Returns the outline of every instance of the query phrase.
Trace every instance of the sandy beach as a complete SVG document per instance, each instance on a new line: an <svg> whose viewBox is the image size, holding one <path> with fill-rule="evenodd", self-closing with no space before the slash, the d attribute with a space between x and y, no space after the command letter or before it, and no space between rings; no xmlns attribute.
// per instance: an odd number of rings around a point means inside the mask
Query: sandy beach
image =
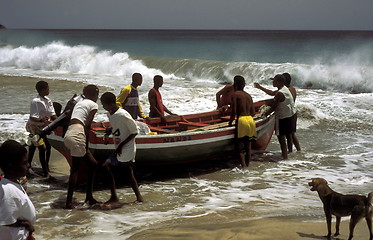
<svg viewBox="0 0 373 240"><path fill-rule="evenodd" d="M322 215L316 216L314 220L303 221L299 213L288 216L272 216L268 217L264 216L247 216L247 219L238 219L232 214L221 216L215 214L196 217L185 221L185 219L172 219L166 220L161 224L153 224L152 226L140 229L136 229L136 233L127 238L122 238L119 234L118 239L153 239L151 240L180 239L223 240L227 239L234 240L246 239L253 240L263 240L274 239L279 240L300 239L304 240L311 239L324 239L327 232L326 223ZM50 163L52 174L57 180L56 186L62 187L68 178L69 167L63 156L53 149ZM38 239L48 239L49 237L43 233L48 220L44 214L40 214L43 216L37 222L35 236ZM363 220L356 226L354 239L368 239L369 235L365 220ZM93 212L92 214L110 215L112 213L117 219L123 213L123 217L129 213L126 206L121 209L107 211L87 210ZM341 240L348 239L349 232L348 227L349 218L343 218L340 229L341 235L336 238L331 238ZM76 210L72 211L65 210L60 207L53 208L49 210L48 216L53 216L61 214L80 214ZM157 200L148 198L146 202L140 206L144 212L148 208L149 212L154 211L154 206ZM67 228L71 225L71 219L61 219L55 223L62 229ZM30 180L31 185L29 192L31 199L35 198L35 195L40 193L33 193L33 181L38 182L43 182L42 178L37 177ZM38 213L47 203L39 202L35 203ZM103 232L99 233L95 236L95 230L92 226L92 239L99 239ZM59 194L60 204L62 204L64 199L64 189L60 189ZM82 201L84 196L83 191L76 194L77 201ZM35 157L32 165L38 169L39 164L38 159ZM332 232L334 233L335 225L335 218L333 218ZM54 188L54 183L50 183L48 188ZM322 209L321 200L317 206ZM61 236L67 236L60 232ZM101 194L99 190L96 194ZM135 208L130 211L136 211ZM59 239L68 239L63 237ZM130 190L125 188L127 192ZM56 233L59 231L52 231Z"/></svg>
<svg viewBox="0 0 373 240"><path fill-rule="evenodd" d="M155 229L151 230L147 230L135 235L128 239L150 239L154 240L169 239L190 239L213 240L267 240L271 239L280 240L303 240L326 239L326 223L322 222L301 222L281 217L273 217L255 220L249 220L245 222L240 221L238 228L233 219L231 224L207 224L203 227L199 225L197 230L194 225L186 226L179 226L175 225L168 228ZM356 227L353 239L369 239L369 232L364 222L362 220ZM341 235L331 239L347 240L349 235L348 224L348 220L346 219L341 222ZM205 228L204 231L200 228ZM334 221L332 226L334 227ZM246 225L246 227L241 226Z"/></svg>

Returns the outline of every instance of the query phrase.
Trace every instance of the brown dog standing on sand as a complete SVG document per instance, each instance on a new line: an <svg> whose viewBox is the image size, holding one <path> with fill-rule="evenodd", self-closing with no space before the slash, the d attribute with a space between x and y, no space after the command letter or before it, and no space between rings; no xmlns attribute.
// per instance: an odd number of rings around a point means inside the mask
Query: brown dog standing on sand
<svg viewBox="0 0 373 240"><path fill-rule="evenodd" d="M311 182L308 183L309 186L312 186L311 191L317 191L321 200L323 203L324 210L326 217L328 232L327 238L330 239L331 235L331 225L332 215L336 215L336 232L334 236L339 236L339 228L341 217L347 216L351 216L349 226L350 232L349 236L349 240L351 240L353 236L353 232L356 225L364 216L365 218L369 229L370 235L369 240L373 240L372 227L372 202L373 192L369 193L368 197L363 196L359 195L344 195L336 192L331 189L328 185L327 181L322 178L313 178Z"/></svg>

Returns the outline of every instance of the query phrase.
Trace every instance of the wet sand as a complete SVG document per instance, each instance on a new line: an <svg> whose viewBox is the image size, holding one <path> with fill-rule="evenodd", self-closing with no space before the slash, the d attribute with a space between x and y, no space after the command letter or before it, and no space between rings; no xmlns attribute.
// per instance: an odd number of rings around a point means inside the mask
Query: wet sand
<svg viewBox="0 0 373 240"><path fill-rule="evenodd" d="M245 240L268 240L272 239L279 240L302 240L327 239L324 237L327 233L326 222L302 222L282 217L271 217L257 220L240 221L235 223L233 218L231 223L225 224L207 224L204 226L199 225L179 226L176 224L167 228L146 230L129 238L130 239L150 239L154 240L169 239L189 239L212 240ZM369 239L369 232L364 219L356 226L353 239ZM331 239L347 240L349 235L348 224L348 219L346 219L341 222L340 232L342 233L338 237L334 237ZM335 226L334 221L332 227L333 229ZM334 228L331 232L334 233Z"/></svg>
<svg viewBox="0 0 373 240"><path fill-rule="evenodd" d="M249 240L266 240L270 239L283 240L293 240L300 239L304 240L311 239L324 239L327 232L326 223L323 216L317 216L316 219L309 221L304 221L302 216L287 216L255 218L247 215L247 219L236 219L233 215L227 216L212 216L210 215L193 218L186 221L174 220L170 220L160 225L153 225L146 229L137 229L133 235L127 239L149 239L153 240L178 239L227 240L225 239L236 240L242 239ZM59 182L67 182L69 171L69 166L63 156L53 149L50 165L52 172L52 176L56 178ZM354 239L369 239L369 232L365 220L361 220L355 229ZM341 235L331 239L347 240L349 232L348 227L349 218L343 218L340 229ZM43 239L43 219L41 222L37 222L35 236L38 239ZM33 164L37 170L39 162L35 156ZM92 239L98 239L103 235L98 233L98 236L91 236ZM333 218L332 231L334 234L335 224L335 218ZM141 206L146 209L146 205L153 201L148 201ZM59 224L63 225L68 223L61 219ZM69 210L57 209L55 211L65 211L69 214ZM320 200L319 206L321 210L322 205ZM110 214L110 211L106 211L105 214ZM121 240L123 236L118 236ZM40 179L37 176L35 180ZM307 219L311 218L308 215Z"/></svg>

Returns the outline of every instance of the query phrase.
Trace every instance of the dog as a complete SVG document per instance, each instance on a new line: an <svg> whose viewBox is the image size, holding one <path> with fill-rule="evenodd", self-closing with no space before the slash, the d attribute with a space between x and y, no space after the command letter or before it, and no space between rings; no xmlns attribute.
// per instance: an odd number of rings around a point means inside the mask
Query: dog
<svg viewBox="0 0 373 240"><path fill-rule="evenodd" d="M327 181L322 178L313 178L311 182L307 184L313 188L309 189L312 191L317 191L320 198L323 204L325 214L327 223L328 233L327 238L330 239L331 235L331 225L332 215L336 215L336 231L334 236L338 236L341 217L347 216L351 216L349 225L350 231L348 240L352 240L353 236L354 229L357 223L364 217L365 217L368 227L370 234L369 240L373 240L372 227L372 204L373 192L369 193L368 197L363 196L359 195L344 195L336 192L331 189L328 185Z"/></svg>

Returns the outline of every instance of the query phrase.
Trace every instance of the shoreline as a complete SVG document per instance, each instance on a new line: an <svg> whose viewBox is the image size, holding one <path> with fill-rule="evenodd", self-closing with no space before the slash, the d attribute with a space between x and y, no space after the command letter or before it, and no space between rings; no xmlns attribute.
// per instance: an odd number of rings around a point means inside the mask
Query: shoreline
<svg viewBox="0 0 373 240"><path fill-rule="evenodd" d="M182 218L176 220L161 222L153 225L151 224L144 229L133 229L134 233L129 235L127 239L145 239L156 240L179 239L224 240L228 239L233 240L266 240L270 239L283 240L305 240L326 239L327 227L324 216L315 216L313 221L309 215L306 220L303 216L290 216L259 217L243 219L232 216L221 218L221 216L207 215L190 219ZM58 182L67 182L69 175L69 166L66 160L60 153L53 149L52 151L50 165L52 171L51 175L56 178ZM369 232L364 218L357 225L354 232L354 239L369 239ZM332 237L331 239L347 240L349 235L349 217L344 217L341 222L340 231L341 234L337 237ZM98 239L102 237L102 233L92 234L91 239ZM39 163L37 156L34 156L33 166L38 167ZM332 235L335 231L335 217L332 218ZM40 221L37 225L38 232L43 228ZM118 212L113 209L113 214L118 214ZM320 200L319 206L322 210L322 204ZM65 225L64 220L60 224ZM38 233L34 235L38 238ZM44 237L40 236L41 240Z"/></svg>

